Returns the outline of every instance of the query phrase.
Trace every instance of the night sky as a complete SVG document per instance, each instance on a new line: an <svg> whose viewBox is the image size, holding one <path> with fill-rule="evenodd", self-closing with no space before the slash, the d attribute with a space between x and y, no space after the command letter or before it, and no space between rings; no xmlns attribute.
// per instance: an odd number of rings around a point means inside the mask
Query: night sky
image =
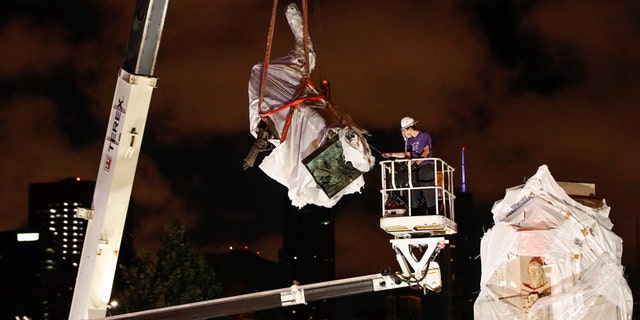
<svg viewBox="0 0 640 320"><path fill-rule="evenodd" d="M310 0L309 26L318 61L311 80L329 79L332 85L331 100L373 135L367 140L380 151L398 151L404 146L398 127L402 116L412 116L433 136L434 154L458 169L456 179L460 185L460 149L466 145L467 191L473 192L477 206L489 206L504 196L504 189L519 184L545 163L557 180L595 183L597 192L610 205L614 230L624 241L623 265L638 265L639 220L635 190L640 185L639 162L640 135L636 132L640 97L640 7L637 0L602 1L594 0L514 1L498 0L432 1L410 0L378 1ZM135 233L136 248L155 249L164 224L178 219L187 225L199 250L210 252L245 244L263 252L264 257L276 261L281 239L282 210L288 205L285 188L265 176L257 167L243 172L241 163L253 140L249 132L247 83L252 65L264 59L272 1L259 0L171 0L154 74L160 78L152 100L133 192L138 220ZM136 1L111 0L95 2L75 0L58 1L10 0L0 2L0 147L3 152L0 169L0 232L27 226L28 184L78 176L95 181L117 75L123 60ZM372 274L389 265L397 269L387 234L378 228L380 198L377 165L366 177L364 192L346 197L336 206L337 277ZM286 55L295 45L282 9L290 2L280 1L272 58Z"/></svg>

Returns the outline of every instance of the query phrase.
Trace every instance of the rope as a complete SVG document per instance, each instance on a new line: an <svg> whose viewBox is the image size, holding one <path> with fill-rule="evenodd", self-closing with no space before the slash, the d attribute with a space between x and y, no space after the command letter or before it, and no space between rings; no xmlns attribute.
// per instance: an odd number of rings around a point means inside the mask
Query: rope
<svg viewBox="0 0 640 320"><path fill-rule="evenodd" d="M261 82L260 95L258 105L258 110L260 113L262 101L264 100L264 93L266 88L268 69L273 39L278 1L274 0L272 10L271 19L269 27L269 32L267 40L267 45L264 62L263 63L263 72ZM321 95L316 96L308 96L297 99L268 112L259 114L261 118L267 117L284 109L289 108L289 112L283 128L280 140L281 143L285 141L291 121L294 109L306 101L316 101L326 99ZM304 49L305 59L305 83L315 89L315 87L310 80L309 51L308 30L308 5L307 0L302 0Z"/></svg>
<svg viewBox="0 0 640 320"><path fill-rule="evenodd" d="M288 130L290 126L291 121L294 109L295 109L301 104L307 101L315 101L324 100L326 97L318 95L319 96L308 96L297 99L282 106L270 111L266 113L260 114L260 117L263 118L273 114L281 111L289 107L289 112L284 126L282 132L280 140L281 143L285 141L287 136Z"/></svg>
<svg viewBox="0 0 640 320"><path fill-rule="evenodd" d="M272 45L274 29L275 29L275 23L277 10L277 6L278 0L274 0L272 10L267 40L267 45L266 49L265 58L263 62L263 72L261 82L260 95L258 105L258 111L261 110L261 105L264 98L264 92L265 92L268 67L269 64Z"/></svg>
<svg viewBox="0 0 640 320"><path fill-rule="evenodd" d="M304 49L305 59L305 74L306 80L310 78L309 54L308 31L308 7L307 0L302 0L303 22Z"/></svg>

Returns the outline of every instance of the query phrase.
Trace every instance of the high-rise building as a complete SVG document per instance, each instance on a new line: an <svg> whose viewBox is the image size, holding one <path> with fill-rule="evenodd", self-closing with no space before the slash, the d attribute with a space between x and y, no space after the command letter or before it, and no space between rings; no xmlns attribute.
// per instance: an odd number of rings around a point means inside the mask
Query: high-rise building
<svg viewBox="0 0 640 320"><path fill-rule="evenodd" d="M442 281L442 292L426 298L425 302L429 307L430 313L440 319L469 319L473 317L473 304L479 288L480 274L479 245L483 230L473 206L473 195L469 192L456 192L455 207L455 215L458 228L457 234L447 237L449 245L441 251L436 260L440 266ZM433 307L434 303L438 307Z"/></svg>
<svg viewBox="0 0 640 320"><path fill-rule="evenodd" d="M29 187L28 231L39 234L36 242L37 259L31 263L36 263L35 274L24 275L27 279L34 277L36 284L32 289L28 298L35 302L32 307L31 316L35 319L64 319L68 318L74 288L88 221L84 219L74 217L79 208L91 208L95 186L95 181L86 181L79 178L69 178L58 181L42 183L32 183ZM130 230L130 220L131 214L128 214L121 246L120 260L130 259L132 255L132 236Z"/></svg>
<svg viewBox="0 0 640 320"><path fill-rule="evenodd" d="M33 299L33 295L42 287L36 278L40 271L40 265L42 250L40 251L39 234L27 229L20 229L22 230L0 232L0 281L2 284L0 287L0 319L12 319L25 317L31 317L35 314L32 312L38 308L37 300Z"/></svg>
<svg viewBox="0 0 640 320"><path fill-rule="evenodd" d="M228 252L221 253L207 254L206 257L212 265L216 274L216 279L220 282L223 297L230 297L254 293L287 287L286 273L278 263L262 258L259 252L251 251L248 246L238 249L231 248ZM285 319L287 311L282 308L275 308L256 311L249 311L226 317L230 319Z"/></svg>
<svg viewBox="0 0 640 320"><path fill-rule="evenodd" d="M29 189L29 207L28 220L30 228L40 234L41 258L38 279L40 287L36 295L39 306L35 318L48 319L60 319L67 318L71 303L77 270L80 259L87 225L87 221L74 216L79 208L90 208L95 187L95 182L82 180L78 178L69 178L60 181L45 183L31 183Z"/></svg>
<svg viewBox="0 0 640 320"><path fill-rule="evenodd" d="M279 254L279 262L287 268L291 275L291 281L298 281L301 285L327 281L335 279L335 220L333 210L328 208L324 208L308 205L301 209L292 207L284 214L283 246ZM289 319L334 319L335 309L333 300L313 301L305 305L290 307Z"/></svg>
<svg viewBox="0 0 640 320"><path fill-rule="evenodd" d="M79 208L90 208L96 182L82 180L78 178L70 178L58 182L42 183L31 183L29 191L29 226L39 232L47 254L46 270L53 270L59 268L73 267L77 268L79 262L87 224L86 220L74 217Z"/></svg>

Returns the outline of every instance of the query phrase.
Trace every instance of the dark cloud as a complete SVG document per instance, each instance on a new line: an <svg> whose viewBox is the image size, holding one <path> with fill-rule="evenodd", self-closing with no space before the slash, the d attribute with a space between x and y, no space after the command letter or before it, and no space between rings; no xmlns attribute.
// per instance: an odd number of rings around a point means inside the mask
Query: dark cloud
<svg viewBox="0 0 640 320"><path fill-rule="evenodd" d="M225 210L247 210L238 206L237 197L244 197L238 201L244 204L243 207L248 204L247 192L238 193L238 189L242 189L257 184L258 177L251 171L242 171L243 158L253 141L249 132L241 134L220 136L201 137L197 140L178 140L165 145L152 136L147 137L143 148L149 155L156 160L159 171L171 181L172 187L179 196L189 199L193 206L199 210L206 210L212 206L214 199L219 197L223 201L217 201L215 206Z"/></svg>
<svg viewBox="0 0 640 320"><path fill-rule="evenodd" d="M57 110L55 114L55 123L60 131L64 132L72 147L77 148L87 147L101 138L103 129L98 127L99 123L88 107L97 103L86 89L86 84L96 80L91 75L81 74L73 70L69 64L54 67L42 74L34 73L23 73L15 77L7 78L0 78L0 91L7 101L20 96L41 96L51 100Z"/></svg>
<svg viewBox="0 0 640 320"><path fill-rule="evenodd" d="M487 105L475 104L463 107L459 109L451 109L451 117L457 120L456 126L451 130L462 130L469 133L482 132L487 130L491 125L496 117L493 111Z"/></svg>
<svg viewBox="0 0 640 320"><path fill-rule="evenodd" d="M635 261L634 212L635 204L624 188L640 183L635 166L640 158L638 134L634 134L640 91L640 28L636 1L408 1L322 1L311 4L310 32L319 56L312 80L327 78L332 82L332 101L372 133L369 142L380 151L400 150L404 143L398 129L399 119L409 114L434 137L434 151L460 171L460 147L467 146L467 186L479 204L489 204L503 196L505 188L518 184L544 163L558 179L593 182L612 207L613 230L625 239L625 261ZM251 0L170 2L155 72L160 79L153 95L132 196L142 219L135 233L137 247L155 248L164 225L177 219L188 225L201 249L215 252L231 242L246 242L254 248L280 245L280 211L287 206L286 190L256 168L242 171L242 160L253 139L248 132L247 87L251 66L264 58L271 2ZM5 44L0 55L0 126L0 148L6 150L0 170L0 214L5 230L25 225L28 183L49 181L78 175L95 180L118 69L122 63L135 3L112 0L100 2L54 1L3 1L0 5L0 40ZM379 229L379 172L366 173L363 193L346 197L335 207L338 273L362 274L394 262L387 235ZM271 57L286 55L294 43L280 9ZM377 254L360 249L363 236L375 243ZM273 249L267 257L275 259L278 253Z"/></svg>
<svg viewBox="0 0 640 320"><path fill-rule="evenodd" d="M106 26L110 19L114 14L103 3L91 3L80 0L63 0L52 2L32 0L20 1L9 0L3 2L3 9L0 13L0 28L13 20L21 20L26 21L35 28L43 28L52 29L54 32L63 33L65 40L73 44L95 40L96 36L107 30Z"/></svg>
<svg viewBox="0 0 640 320"><path fill-rule="evenodd" d="M549 95L563 88L571 86L582 80L584 76L582 62L576 51L569 43L558 41L549 41L539 31L527 24L527 19L535 5L540 1L505 1L472 1L467 11L473 24L479 25L479 30L487 42L493 62L513 74L510 85L511 92L515 94L530 91L544 95Z"/></svg>
<svg viewBox="0 0 640 320"><path fill-rule="evenodd" d="M87 90L88 84L96 81L95 77L90 74L77 72L68 66L60 66L52 71L48 77L38 79L44 94L52 99L57 109L56 120L55 122L61 131L65 133L69 140L72 147L77 148L83 148L91 145L102 138L104 130L98 126L101 122L93 115L89 107L97 104L93 96ZM61 81L58 79L69 79L66 81Z"/></svg>
<svg viewBox="0 0 640 320"><path fill-rule="evenodd" d="M32 34L18 41L9 42L8 46L17 46L28 52L17 52L13 49L6 50L7 55L1 70L5 71L0 78L0 92L6 101L24 96L34 96L49 99L57 109L54 122L58 129L66 135L71 147L80 149L91 145L101 139L102 133L101 123L92 112L92 107L98 104L93 91L99 80L96 67L84 68L82 53L88 53L84 49L76 50L78 46L82 47L100 40L103 33L107 31L106 23L113 14L109 8L100 4L93 5L82 1L62 1L54 3L35 1L8 1L2 5L7 7L1 14L0 32L9 33L21 28ZM47 65L40 65L34 61L22 61L31 54L45 61L52 59ZM67 48L48 51L48 47ZM14 73L10 69L9 64L15 66Z"/></svg>
<svg viewBox="0 0 640 320"><path fill-rule="evenodd" d="M496 1L478 0L476 1L467 2L461 6L469 14L472 25L477 25L477 29L483 36L486 40L493 57L498 64L510 68L514 68L519 65L525 52L526 35L522 29L522 21L536 1L516 1L500 0Z"/></svg>

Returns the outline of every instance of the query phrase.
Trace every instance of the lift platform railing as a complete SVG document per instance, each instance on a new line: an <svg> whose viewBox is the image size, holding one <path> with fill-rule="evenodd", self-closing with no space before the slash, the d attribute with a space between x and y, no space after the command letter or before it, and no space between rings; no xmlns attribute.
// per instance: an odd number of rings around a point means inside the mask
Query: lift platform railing
<svg viewBox="0 0 640 320"><path fill-rule="evenodd" d="M419 207L412 202L411 192L420 192L420 190L432 189L435 202L435 211L430 214L441 215L450 220L455 222L454 201L455 197L453 187L453 172L456 170L440 158L417 158L413 159L402 159L381 161L381 178L382 186L381 190L382 196L382 217L424 215L425 211L419 212L413 212L413 208ZM426 183L422 182L417 182L417 171L410 168L418 161L430 161L433 165L433 182Z"/></svg>

